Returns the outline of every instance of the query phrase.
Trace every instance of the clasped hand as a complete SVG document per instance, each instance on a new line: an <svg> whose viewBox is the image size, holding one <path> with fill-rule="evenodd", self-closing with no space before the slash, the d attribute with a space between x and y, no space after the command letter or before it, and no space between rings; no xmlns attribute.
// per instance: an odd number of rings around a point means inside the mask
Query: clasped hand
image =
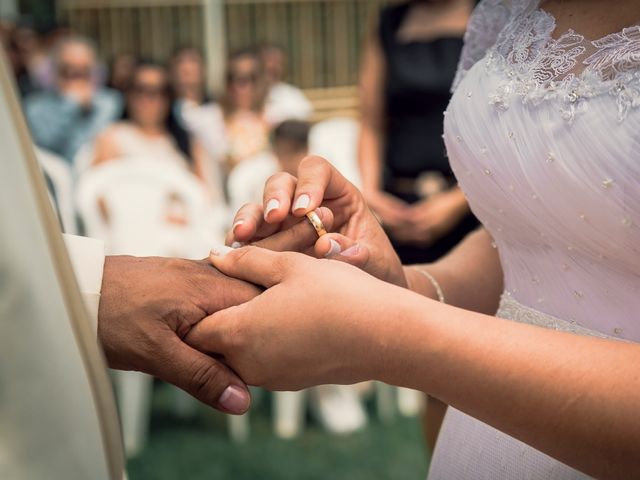
<svg viewBox="0 0 640 480"><path fill-rule="evenodd" d="M214 250L209 262L153 258L109 257L105 263L98 332L109 365L114 368L143 371L179 386L203 402L228 413L244 413L251 403L245 382L273 389L294 390L321 383L351 383L380 376L378 356L384 352L389 332L383 333L388 319L399 316L414 295L408 291L404 270L384 231L366 205L359 191L322 158L310 157L302 162L297 178L281 172L266 182L263 205L248 205L239 210L227 242L243 244L241 248L220 247ZM330 233L319 238L303 215L315 209Z"/></svg>
<svg viewBox="0 0 640 480"><path fill-rule="evenodd" d="M294 390L324 383L351 383L381 377L379 356L384 354L389 336L388 319L400 317L416 295L404 288L407 284L403 268L388 239L375 217L367 207L360 192L325 160L317 157L309 157L301 163L297 178L285 173L276 174L266 183L262 205L246 205L236 215L234 228L227 239L227 244L245 244L238 248L220 247L212 250L211 263L223 273L262 287L264 292L245 303L216 312L192 328L184 340L199 350L221 356L247 383L277 390ZM277 241L278 249L297 251L277 252L246 244L265 237L272 240L302 225L313 231L304 218L306 212L316 210L331 233L289 249L286 241Z"/></svg>

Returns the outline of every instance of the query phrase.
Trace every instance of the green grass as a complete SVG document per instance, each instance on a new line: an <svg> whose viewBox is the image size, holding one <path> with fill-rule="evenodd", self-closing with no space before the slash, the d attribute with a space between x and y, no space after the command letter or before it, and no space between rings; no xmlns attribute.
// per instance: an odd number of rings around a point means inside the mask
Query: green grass
<svg viewBox="0 0 640 480"><path fill-rule="evenodd" d="M367 428L360 432L344 437L333 436L323 432L314 422L308 422L305 432L295 440L280 440L274 437L271 430L268 398L264 396L251 413L251 435L246 443L235 445L229 441L224 416L205 407L199 409L191 420L178 419L173 412L171 389L164 385L158 385L154 397L149 441L143 452L128 463L129 480L165 480L232 479L289 480L293 479L318 480L352 480L425 479L428 466L419 419L398 417L389 425L382 425L372 417Z"/></svg>

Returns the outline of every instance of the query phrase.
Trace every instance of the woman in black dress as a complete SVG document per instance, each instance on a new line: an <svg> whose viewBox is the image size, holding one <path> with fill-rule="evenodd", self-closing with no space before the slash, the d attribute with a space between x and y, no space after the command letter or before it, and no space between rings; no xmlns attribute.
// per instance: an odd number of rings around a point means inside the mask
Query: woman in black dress
<svg viewBox="0 0 640 480"><path fill-rule="evenodd" d="M413 0L390 5L381 11L378 24L366 45L360 86L362 115L359 148L359 160L363 182L363 192L370 206L384 225L403 263L427 263L437 260L461 241L477 224L449 166L441 136L443 131L443 112L447 107L461 49L463 44L462 37L474 2L470 0ZM433 447L446 406L435 399L428 399L425 427L428 446Z"/></svg>

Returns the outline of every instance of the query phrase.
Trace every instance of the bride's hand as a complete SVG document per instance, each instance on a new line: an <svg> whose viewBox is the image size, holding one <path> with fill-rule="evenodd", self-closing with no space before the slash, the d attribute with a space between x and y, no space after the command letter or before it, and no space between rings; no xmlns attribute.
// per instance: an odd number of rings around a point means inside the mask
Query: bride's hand
<svg viewBox="0 0 640 480"><path fill-rule="evenodd" d="M276 174L266 182L262 205L245 205L236 215L233 229L227 239L227 244L251 242L285 230L304 219L305 214L324 206L331 212L321 208L322 216L332 214L333 231L304 248L295 249L321 258L325 257L343 261L359 267L378 278L402 286L407 286L405 275L400 261L383 229L367 205L360 191L348 181L325 159L315 156L304 158L299 167L297 178L285 173ZM281 246L277 250L288 249Z"/></svg>
<svg viewBox="0 0 640 480"><path fill-rule="evenodd" d="M265 287L266 291L245 304L222 310L195 325L185 339L188 344L206 353L222 355L226 363L249 384L276 390L296 390L323 383L348 384L381 377L381 368L390 369L390 363L381 361L393 330L393 318L408 319L413 303L418 296L406 290L383 282L354 267L341 262L317 259L298 253L273 251L253 246L236 249L221 247L212 253L211 263L223 273Z"/></svg>

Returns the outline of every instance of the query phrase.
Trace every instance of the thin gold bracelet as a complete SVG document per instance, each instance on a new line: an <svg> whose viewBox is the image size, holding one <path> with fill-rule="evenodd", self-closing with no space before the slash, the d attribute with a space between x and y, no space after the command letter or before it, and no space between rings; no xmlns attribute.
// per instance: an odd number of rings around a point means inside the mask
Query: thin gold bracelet
<svg viewBox="0 0 640 480"><path fill-rule="evenodd" d="M438 299L438 301L442 303L446 303L444 295L441 287L438 281L434 278L432 274L427 271L417 267L418 266L412 266L412 268L427 278L435 289Z"/></svg>

